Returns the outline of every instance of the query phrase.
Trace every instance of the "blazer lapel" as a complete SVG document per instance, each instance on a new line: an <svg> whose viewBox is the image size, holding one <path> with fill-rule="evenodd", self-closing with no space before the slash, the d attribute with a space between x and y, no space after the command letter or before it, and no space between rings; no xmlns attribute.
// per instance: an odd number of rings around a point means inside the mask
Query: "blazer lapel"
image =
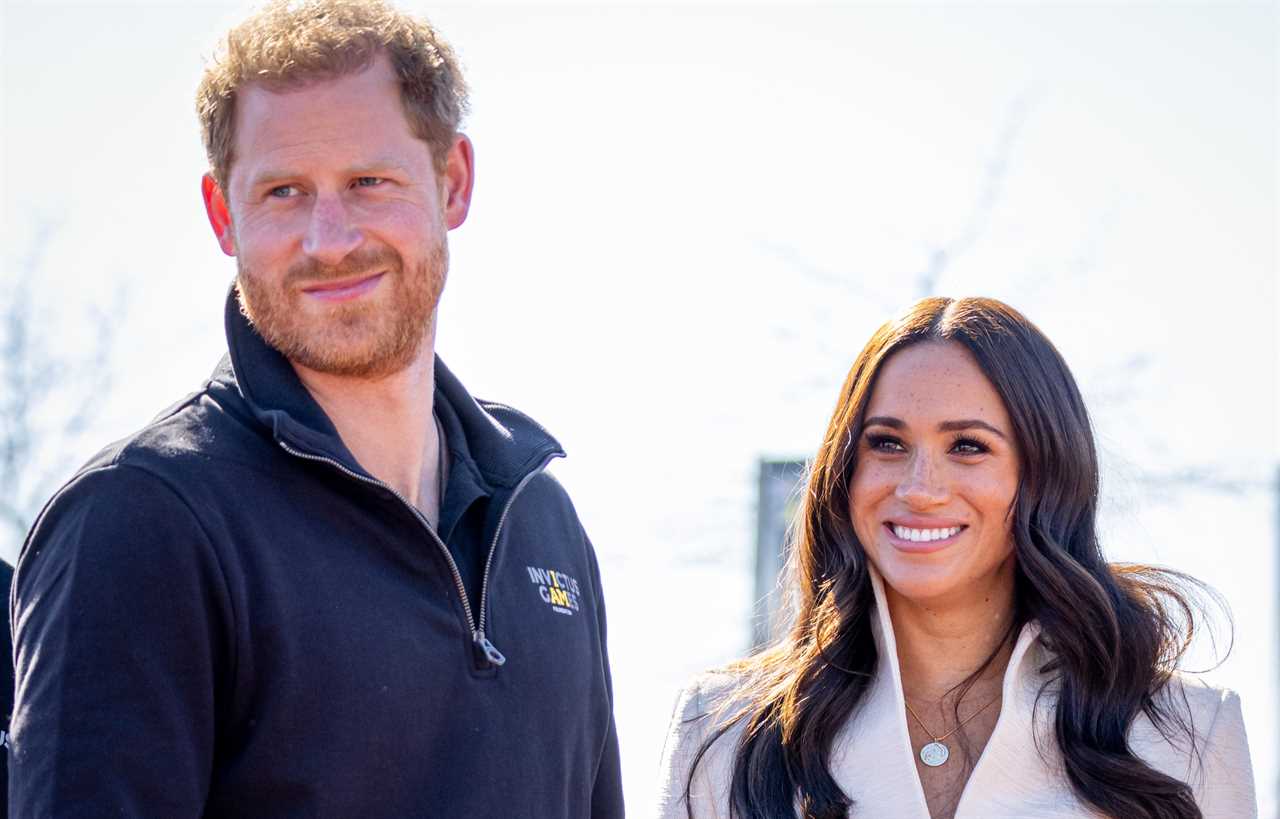
<svg viewBox="0 0 1280 819"><path fill-rule="evenodd" d="M996 726L967 783L957 807L954 819L1024 819L1028 817L1069 817L1091 815L1081 808L1060 770L1061 764L1053 729L1055 693L1050 688L1041 693L1045 680L1039 669L1050 659L1039 640L1040 626L1034 622L1024 625L1015 644L1003 682L1001 711Z"/></svg>
<svg viewBox="0 0 1280 819"><path fill-rule="evenodd" d="M991 819L1007 817L1077 815L1078 805L1069 790L1063 788L1063 778L1052 773L1058 766L1052 731L1052 690L1037 700L1043 680L1038 668L1048 659L1038 640L1041 628L1034 622L1024 626L1018 636L1004 678L1000 716L957 805L955 819ZM896 641L881 577L872 567L870 571L876 606L876 640L880 659L875 678L862 704L837 741L831 767L838 783L855 802L857 815L903 819L930 819L908 732Z"/></svg>
<svg viewBox="0 0 1280 819"><path fill-rule="evenodd" d="M871 687L836 744L838 751L833 755L832 770L839 786L854 800L856 815L902 819L930 819L908 734L895 637L890 620L882 581L875 569L870 568L871 578L876 600L876 629L874 634L879 654L879 664Z"/></svg>

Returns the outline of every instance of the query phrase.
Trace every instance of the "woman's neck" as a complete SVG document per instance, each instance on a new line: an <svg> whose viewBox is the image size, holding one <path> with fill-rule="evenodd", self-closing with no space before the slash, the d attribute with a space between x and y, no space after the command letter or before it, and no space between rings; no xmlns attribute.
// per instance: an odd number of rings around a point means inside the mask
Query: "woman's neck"
<svg viewBox="0 0 1280 819"><path fill-rule="evenodd" d="M1007 570L963 598L944 601L914 601L898 595L886 584L885 589L890 618L893 626L904 693L913 702L941 702L958 686L991 661L974 682L974 695L984 696L998 690L1012 650L1013 640L1009 639L1014 613L1013 574L1011 561Z"/></svg>

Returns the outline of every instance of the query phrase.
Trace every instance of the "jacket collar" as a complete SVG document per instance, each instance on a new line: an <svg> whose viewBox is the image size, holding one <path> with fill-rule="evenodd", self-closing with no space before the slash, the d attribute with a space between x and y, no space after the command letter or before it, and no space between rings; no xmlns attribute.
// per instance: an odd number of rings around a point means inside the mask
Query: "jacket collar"
<svg viewBox="0 0 1280 819"><path fill-rule="evenodd" d="M868 816L894 816L903 819L928 819L929 813L915 763L916 750L910 742L894 629L889 613L883 580L873 566L869 567L876 608L873 630L879 652L879 666L856 719L850 720L833 756L833 770L838 782ZM1048 773L1046 754L1052 755L1052 697L1039 697L1044 678L1040 671L1048 656L1039 638L1040 626L1033 621L1023 626L1016 640L1003 681L1001 709L997 724L956 808L955 819L974 819L991 814L983 813L983 801L1010 791L1010 783L1043 791L1048 799L1070 799ZM878 771L873 781L867 777L867 770Z"/></svg>
<svg viewBox="0 0 1280 819"><path fill-rule="evenodd" d="M240 309L235 285L230 287L223 312L229 353L214 372L213 379L240 394L252 416L272 434L276 441L311 454L335 460L347 468L369 477L343 442L330 419L305 388L288 360L263 339ZM494 488L510 488L551 458L565 455L559 443L536 422L508 406L474 399L437 355L434 362L435 402L446 402L460 423L468 449L482 477Z"/></svg>
<svg viewBox="0 0 1280 819"><path fill-rule="evenodd" d="M902 690L901 674L896 647L896 637L891 619L883 580L874 566L867 563L875 598L876 627L874 632L883 673L877 675L896 691L896 698L905 711L905 700ZM1038 639L1041 629L1037 622L1033 621L1023 626L1018 635L1005 672L1003 687L1003 697L1009 697L1020 680L1038 679L1040 667L1044 660Z"/></svg>

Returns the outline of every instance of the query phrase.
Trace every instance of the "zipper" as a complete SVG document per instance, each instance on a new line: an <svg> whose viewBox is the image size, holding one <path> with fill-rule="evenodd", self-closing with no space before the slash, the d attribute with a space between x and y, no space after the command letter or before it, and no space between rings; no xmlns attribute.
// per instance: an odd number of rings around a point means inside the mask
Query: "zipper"
<svg viewBox="0 0 1280 819"><path fill-rule="evenodd" d="M503 525L518 493L558 455L551 454L539 466L524 477L511 493L501 514L487 555L482 577L479 604L480 611L478 623L472 611L458 567L447 547L419 509L408 501L392 486L376 479L362 475L350 469L335 459L300 451L283 441L277 441L288 454L301 459L328 464L350 477L360 481L386 490L399 500L419 521L438 547L450 569L462 604L468 627L471 631L472 641L491 664L502 667L507 659L486 636L484 631L489 574Z"/></svg>
<svg viewBox="0 0 1280 819"><path fill-rule="evenodd" d="M484 635L484 629L487 612L486 600L491 567L504 523L517 496L530 481L544 470L549 462L559 455L551 454L546 457L535 469L526 474L512 491L498 520L486 559L482 576L479 619L477 631L477 643L490 661L499 666L505 663L505 658Z"/></svg>

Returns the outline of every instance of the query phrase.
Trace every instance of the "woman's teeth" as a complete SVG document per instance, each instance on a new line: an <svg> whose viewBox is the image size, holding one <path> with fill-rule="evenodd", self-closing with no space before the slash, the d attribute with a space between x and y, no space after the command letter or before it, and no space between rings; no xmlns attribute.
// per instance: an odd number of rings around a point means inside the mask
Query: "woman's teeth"
<svg viewBox="0 0 1280 819"><path fill-rule="evenodd" d="M963 527L938 528L934 529L919 529L900 526L895 524L891 524L892 530L898 539L916 542L925 542L949 538L959 533Z"/></svg>

